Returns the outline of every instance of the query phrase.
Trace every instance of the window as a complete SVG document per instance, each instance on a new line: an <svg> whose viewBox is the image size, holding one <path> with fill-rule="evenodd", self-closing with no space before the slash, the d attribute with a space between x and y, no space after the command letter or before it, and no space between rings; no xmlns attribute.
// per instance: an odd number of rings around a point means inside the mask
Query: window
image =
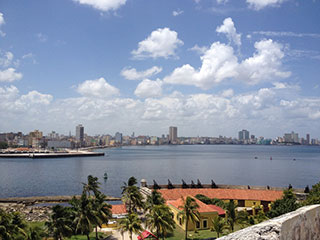
<svg viewBox="0 0 320 240"><path fill-rule="evenodd" d="M204 229L208 228L207 224L207 220L203 220L203 227Z"/></svg>
<svg viewBox="0 0 320 240"><path fill-rule="evenodd" d="M179 224L182 225L182 218L179 218Z"/></svg>
<svg viewBox="0 0 320 240"><path fill-rule="evenodd" d="M197 221L196 224L196 228L199 229L200 227L200 222Z"/></svg>

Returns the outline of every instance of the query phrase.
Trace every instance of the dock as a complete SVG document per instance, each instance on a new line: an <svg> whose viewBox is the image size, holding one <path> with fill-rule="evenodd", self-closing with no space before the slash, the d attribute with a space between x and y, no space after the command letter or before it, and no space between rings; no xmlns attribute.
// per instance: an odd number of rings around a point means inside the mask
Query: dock
<svg viewBox="0 0 320 240"><path fill-rule="evenodd" d="M102 152L78 151L67 151L65 152L0 152L0 158L57 158L76 157L86 157L103 156L106 154Z"/></svg>

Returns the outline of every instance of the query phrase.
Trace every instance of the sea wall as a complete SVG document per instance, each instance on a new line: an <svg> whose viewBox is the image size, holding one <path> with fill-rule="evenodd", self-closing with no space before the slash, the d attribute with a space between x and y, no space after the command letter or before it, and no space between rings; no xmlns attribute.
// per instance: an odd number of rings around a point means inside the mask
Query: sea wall
<svg viewBox="0 0 320 240"><path fill-rule="evenodd" d="M223 237L219 238L219 240L311 240L320 239L320 205L312 205L303 207L295 211L264 222L241 230Z"/></svg>

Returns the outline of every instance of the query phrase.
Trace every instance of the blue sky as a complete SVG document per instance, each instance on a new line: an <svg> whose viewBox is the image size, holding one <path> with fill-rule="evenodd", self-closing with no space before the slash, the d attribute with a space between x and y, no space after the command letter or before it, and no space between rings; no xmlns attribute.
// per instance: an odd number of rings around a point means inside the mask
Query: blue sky
<svg viewBox="0 0 320 240"><path fill-rule="evenodd" d="M178 126L180 136L236 136L238 131L244 128L257 136L276 137L293 130L303 135L309 132L314 139L320 137L319 121L320 117L320 24L320 0L299 1L295 0L106 0L32 0L26 1L6 0L0 2L0 132L42 130L46 133L53 130L63 133L73 132L77 124L82 123L89 134L114 134L117 130L129 135L133 131L138 134L159 135L167 132L170 125Z"/></svg>

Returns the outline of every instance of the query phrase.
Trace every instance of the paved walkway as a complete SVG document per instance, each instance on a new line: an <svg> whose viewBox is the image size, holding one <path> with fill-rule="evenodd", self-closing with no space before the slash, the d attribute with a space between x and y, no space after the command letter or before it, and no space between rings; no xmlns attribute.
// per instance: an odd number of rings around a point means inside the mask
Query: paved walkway
<svg viewBox="0 0 320 240"><path fill-rule="evenodd" d="M98 229L98 231L103 232L112 232L112 236L107 239L109 240L130 240L130 238L128 232L125 232L123 236L121 235L120 231L110 228L101 228L103 229ZM133 233L132 238L133 240L137 240L138 235L137 235Z"/></svg>

